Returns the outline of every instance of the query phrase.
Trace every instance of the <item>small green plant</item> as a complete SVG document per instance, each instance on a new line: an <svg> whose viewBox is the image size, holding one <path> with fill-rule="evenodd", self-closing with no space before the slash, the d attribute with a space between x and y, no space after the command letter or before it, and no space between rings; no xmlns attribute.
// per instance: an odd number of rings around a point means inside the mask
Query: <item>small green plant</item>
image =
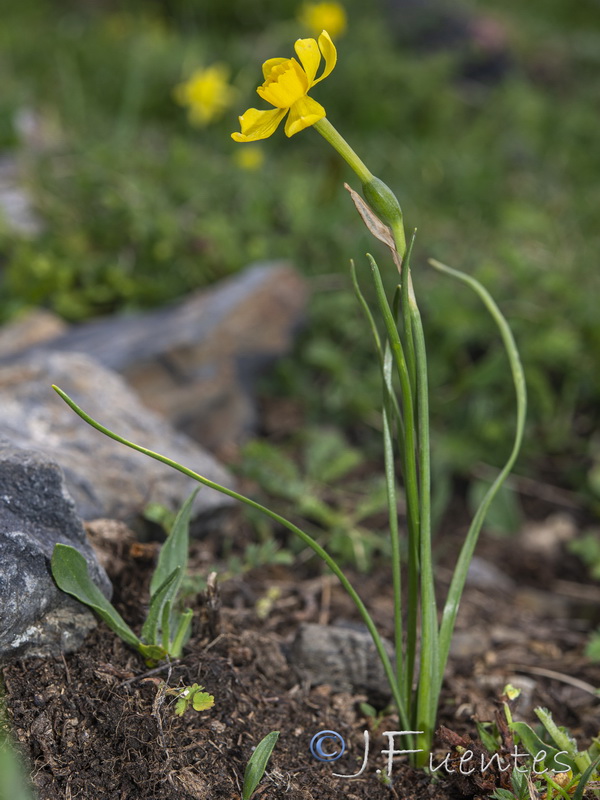
<svg viewBox="0 0 600 800"><path fill-rule="evenodd" d="M210 709L214 706L214 696L205 691L203 686L195 683L191 685L179 688L167 688L166 693L177 697L177 701L175 705L175 715L182 716L190 707L197 711L202 711Z"/></svg>
<svg viewBox="0 0 600 800"><path fill-rule="evenodd" d="M218 484L167 457L121 437L92 418L58 387L53 387L80 417L105 435L174 468L200 482L248 505L295 534L325 562L353 601L372 638L386 676L395 705L416 765L425 766L431 748L443 678L467 572L487 511L513 467L522 443L526 405L525 381L520 359L510 328L489 293L474 278L431 259L430 263L439 271L471 287L485 305L499 331L508 360L517 406L514 439L508 458L479 503L457 559L440 618L435 592L431 535L432 513L428 372L424 333L411 275L411 257L415 234L407 244L401 207L391 189L374 175L328 120L324 108L307 93L332 72L337 60L336 48L325 30L317 39L298 39L294 45L298 59L271 59L263 65L265 81L257 93L275 108L264 111L249 109L240 118L241 132L232 134L235 141L246 142L269 137L287 115L285 130L289 137L311 126L339 153L358 176L365 200L348 186L352 201L370 233L388 247L398 274L389 298L376 260L368 254L379 326L359 285L354 263L351 272L355 293L371 333L381 377L382 430L394 606L395 659L393 664L372 616L335 557L314 538L290 520L251 499ZM405 616L403 606L401 544L398 493L401 475L406 500L407 606ZM326 66L317 78L322 58Z"/></svg>
<svg viewBox="0 0 600 800"><path fill-rule="evenodd" d="M241 555L229 553L231 542L224 542L224 566L211 565L199 574L189 573L184 576L180 592L182 597L196 594L207 589L207 580L205 576L213 572L218 572L221 582L243 574L250 570L263 566L274 565L289 565L293 563L294 555L288 550L280 547L273 537L272 530L265 530L258 524L257 528L265 533L261 542L252 542L246 545ZM171 510L159 503L152 503L144 508L143 515L145 519L160 526L168 537L172 529L176 515Z"/></svg>
<svg viewBox="0 0 600 800"><path fill-rule="evenodd" d="M502 710L494 723L478 723L478 730L481 742L490 753L500 753L509 761L511 789L498 787L491 796L496 800L527 800L531 798L544 796L546 800L568 800L572 798L582 799L585 788L597 789L598 767L600 760L600 739L594 739L590 749L580 752L574 739L566 728L557 726L548 710L539 707L533 710L541 723L536 731L525 722L513 720L511 704L520 694L519 690L507 684L504 690ZM522 758L528 755L529 759L524 762L516 758Z"/></svg>
<svg viewBox="0 0 600 800"><path fill-rule="evenodd" d="M90 578L85 559L74 547L56 543L51 562L52 574L59 588L93 609L114 632L143 656L149 666L169 657L178 659L188 638L193 613L191 609L179 610L177 602L188 561L190 515L198 489L196 489L185 502L178 513L170 533L160 551L156 567L150 583L150 601L147 618L138 637Z"/></svg>
<svg viewBox="0 0 600 800"><path fill-rule="evenodd" d="M390 714L392 708L388 707L378 710L374 706L367 702L361 702L359 705L360 710L369 721L370 719L370 727L373 732L377 731L386 717Z"/></svg>
<svg viewBox="0 0 600 800"><path fill-rule="evenodd" d="M541 724L545 741L526 723L518 721L511 721L509 726L530 755L534 757L544 751L545 755L541 762L548 769L556 771L563 771L570 770L576 778L580 779L591 766L597 767L597 763L600 756L600 740L595 739L589 749L585 751L579 751L575 740L566 728L555 723L551 714L547 709L539 707L534 710Z"/></svg>
<svg viewBox="0 0 600 800"><path fill-rule="evenodd" d="M250 800L264 774L270 758L279 737L279 731L272 731L263 738L256 747L249 760L245 770L242 794L242 800Z"/></svg>
<svg viewBox="0 0 600 800"><path fill-rule="evenodd" d="M361 571L368 571L376 554L386 550L386 538L367 526L369 518L376 514L386 513L387 505L386 485L381 476L353 478L351 474L365 463L365 457L357 448L351 447L339 431L320 427L307 429L298 436L299 444L297 452L288 454L281 448L262 440L252 440L243 448L240 470L243 475L256 481L269 497L269 503L276 511L283 500L302 521L302 527L314 536L326 542L328 551L342 563L355 565ZM258 516L250 515L251 519L258 528Z"/></svg>

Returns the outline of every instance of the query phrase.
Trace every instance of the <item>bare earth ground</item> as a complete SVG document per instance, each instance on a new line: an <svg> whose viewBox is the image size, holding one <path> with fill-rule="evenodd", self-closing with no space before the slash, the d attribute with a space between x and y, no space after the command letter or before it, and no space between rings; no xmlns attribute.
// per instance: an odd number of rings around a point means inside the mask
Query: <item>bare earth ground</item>
<svg viewBox="0 0 600 800"><path fill-rule="evenodd" d="M4 668L8 705L17 736L30 760L41 800L80 798L84 800L150 800L184 798L239 798L245 766L254 746L271 730L280 730L280 738L256 797L307 800L401 798L419 800L490 794L488 788L446 779L435 783L407 766L404 756L394 762L391 787L383 784L380 774L386 770L384 731L400 729L394 716L384 718L376 731L359 709L360 696L333 693L327 686L308 688L289 666L278 645L290 642L300 621L338 622L356 619L353 607L335 581L315 568L268 567L222 584L220 615L199 594L196 599L197 625L184 658L169 670L149 675L142 661L101 624L79 652L57 660L17 662ZM600 730L600 704L589 688L600 685L600 666L591 664L582 654L589 630L600 621L600 586L578 583L584 577L577 559L562 552L552 560L522 554L515 540L483 539L477 553L515 579L518 588L510 593L492 587L467 589L457 628L456 654L449 665L438 721L459 734L477 737L473 718L491 720L505 682L521 680L524 689L517 716L534 723L533 706L547 706L560 724L568 726L583 748ZM153 547L121 544L112 552L111 571L117 607L131 624L140 625L152 563ZM384 631L391 634L391 590L385 565L369 576L355 576L367 604ZM171 687L199 683L215 696L215 707L205 712L188 711L182 718L173 714L173 699L160 688L164 679ZM342 733L349 751L335 764L319 763L308 750L311 737L324 728ZM193 546L192 561L200 566L212 548L219 553L219 532ZM461 530L444 535L441 557L451 565L460 541ZM334 772L349 774L359 771L364 753L364 731L369 729L371 750L366 770L356 779L335 778ZM266 619L259 619L255 604L274 586L279 592ZM439 567L440 592L446 592L444 563ZM440 758L449 745L439 742Z"/></svg>

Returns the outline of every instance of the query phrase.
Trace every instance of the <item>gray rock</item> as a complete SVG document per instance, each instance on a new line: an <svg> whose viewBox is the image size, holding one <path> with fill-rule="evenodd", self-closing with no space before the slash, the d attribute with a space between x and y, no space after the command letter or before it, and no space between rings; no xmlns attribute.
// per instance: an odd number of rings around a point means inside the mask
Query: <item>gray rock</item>
<svg viewBox="0 0 600 800"><path fill-rule="evenodd" d="M73 412L51 388L53 383L58 385L90 415L124 437L178 461L214 481L232 488L233 480L226 470L211 456L187 437L174 431L165 421L145 408L120 377L83 355L67 353L38 353L10 366L0 367L0 431L18 446L41 452L58 463L64 471L68 490L82 519L104 517L124 520L138 516L149 501L160 503L174 510L178 508L197 485L195 481L169 467L112 440L90 427ZM212 489L202 488L196 499L194 517L207 517L232 505L233 501Z"/></svg>
<svg viewBox="0 0 600 800"><path fill-rule="evenodd" d="M77 648L90 630L96 626L96 620L91 611L57 588L51 576L49 563L55 543L60 542L77 548L87 559L91 576L107 597L111 596L111 585L104 571L97 562L65 485L63 474L56 463L41 454L16 447L4 437L0 437L0 609L0 660L15 656L36 656L57 655Z"/></svg>
<svg viewBox="0 0 600 800"><path fill-rule="evenodd" d="M146 406L162 414L176 427L211 449L239 441L256 423L254 388L257 380L274 361L289 350L294 334L303 319L307 296L306 284L287 263L276 262L256 265L208 289L194 293L182 302L149 312L101 319L72 327L66 333L34 346L35 351L81 352L91 356L104 366L119 372L136 391ZM2 353L0 348L0 363L19 360L25 352Z"/></svg>
<svg viewBox="0 0 600 800"><path fill-rule="evenodd" d="M371 637L367 630L350 626L332 626L309 623L300 626L289 653L289 659L300 675L312 685L328 684L335 692L351 692L368 695L369 701L377 705L384 706L392 700L386 676ZM383 641L392 663L394 659L394 649L388 641Z"/></svg>

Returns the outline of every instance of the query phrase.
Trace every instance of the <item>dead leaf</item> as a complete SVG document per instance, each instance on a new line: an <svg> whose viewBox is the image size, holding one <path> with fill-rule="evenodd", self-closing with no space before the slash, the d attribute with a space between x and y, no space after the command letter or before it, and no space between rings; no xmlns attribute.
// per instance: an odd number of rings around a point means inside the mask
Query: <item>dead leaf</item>
<svg viewBox="0 0 600 800"><path fill-rule="evenodd" d="M365 225L375 238L382 242L391 250L394 261L401 274L402 260L397 251L393 235L391 229L382 222L360 195L345 183L344 186L349 193L354 204Z"/></svg>

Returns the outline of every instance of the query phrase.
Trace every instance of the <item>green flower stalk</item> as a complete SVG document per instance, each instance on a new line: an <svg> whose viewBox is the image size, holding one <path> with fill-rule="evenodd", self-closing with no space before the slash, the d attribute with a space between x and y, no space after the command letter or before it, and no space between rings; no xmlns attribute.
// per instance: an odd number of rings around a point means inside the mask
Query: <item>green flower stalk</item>
<svg viewBox="0 0 600 800"><path fill-rule="evenodd" d="M288 137L312 125L357 174L368 209L353 192L354 203L370 231L389 246L400 273L400 298L394 309L389 304L376 260L369 256L381 319L386 333L384 346L353 271L354 288L371 326L382 369L383 395L384 446L392 541L395 612L396 667L393 694L402 696L401 717L407 713L412 728L420 731L415 742L425 750L431 747L440 690L459 604L469 563L488 507L516 459L522 438L526 400L522 369L512 335L493 300L477 282L434 261L433 266L469 284L479 294L499 326L509 358L517 399L518 412L515 444L506 465L478 510L459 557L439 627L435 593L431 539L431 512L429 410L426 349L422 323L410 275L410 251L407 247L401 206L392 190L371 171L326 117L325 109L307 95L315 84L331 73L338 59L330 35L324 30L318 39L299 39L295 44L297 59L271 59L263 64L264 83L257 90L258 94L277 108L274 112L250 109L240 117L241 133L231 134L236 142L270 137L282 117L291 112L285 131ZM394 454L397 450L402 467L407 509L408 549L408 606L405 641L401 605L398 528L395 494ZM392 370L396 372L400 389L399 398L394 394ZM326 66L320 78L314 80L323 54ZM416 669L416 652L420 642L420 664ZM418 764L426 761L426 754L415 757Z"/></svg>

